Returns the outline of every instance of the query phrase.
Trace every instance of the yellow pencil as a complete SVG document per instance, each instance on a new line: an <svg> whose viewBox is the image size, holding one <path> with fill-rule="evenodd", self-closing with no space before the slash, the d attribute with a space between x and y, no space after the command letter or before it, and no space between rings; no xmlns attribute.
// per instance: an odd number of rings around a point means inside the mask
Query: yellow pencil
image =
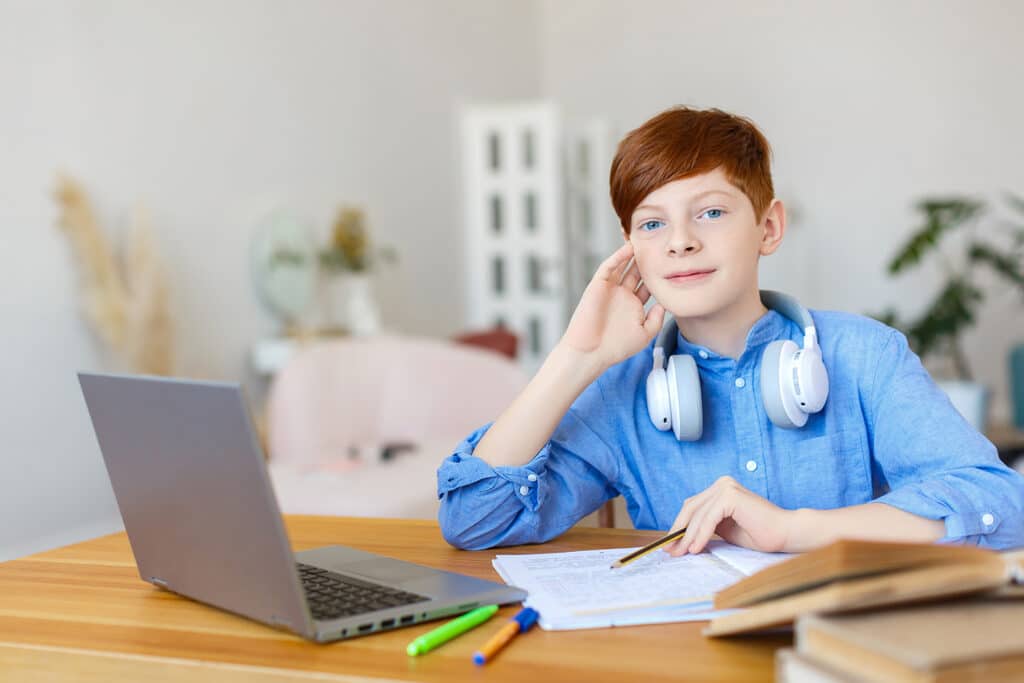
<svg viewBox="0 0 1024 683"><path fill-rule="evenodd" d="M652 551L661 547L683 536L687 529L684 527L661 538L615 561L610 568L613 569L619 568L647 554Z"/></svg>

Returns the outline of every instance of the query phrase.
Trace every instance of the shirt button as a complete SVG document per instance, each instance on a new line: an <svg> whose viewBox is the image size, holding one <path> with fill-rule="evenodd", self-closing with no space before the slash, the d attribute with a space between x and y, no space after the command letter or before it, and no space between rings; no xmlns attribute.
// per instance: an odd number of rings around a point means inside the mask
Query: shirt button
<svg viewBox="0 0 1024 683"><path fill-rule="evenodd" d="M743 388L746 384L745 380L741 377L735 379L735 386L738 388Z"/></svg>
<svg viewBox="0 0 1024 683"><path fill-rule="evenodd" d="M994 522L994 516L990 513L983 514L981 519L983 524L986 526L991 526Z"/></svg>
<svg viewBox="0 0 1024 683"><path fill-rule="evenodd" d="M753 460L748 460L745 466L748 472L754 472L757 468L757 463Z"/></svg>
<svg viewBox="0 0 1024 683"><path fill-rule="evenodd" d="M702 359L706 359L710 356L709 355L706 350L699 350L698 354Z"/></svg>
<svg viewBox="0 0 1024 683"><path fill-rule="evenodd" d="M530 482L534 482L537 481L538 476L534 473L530 473L527 478Z"/></svg>
<svg viewBox="0 0 1024 683"><path fill-rule="evenodd" d="M528 487L524 485L520 487L519 491L521 495L526 496L529 492L529 487Z"/></svg>

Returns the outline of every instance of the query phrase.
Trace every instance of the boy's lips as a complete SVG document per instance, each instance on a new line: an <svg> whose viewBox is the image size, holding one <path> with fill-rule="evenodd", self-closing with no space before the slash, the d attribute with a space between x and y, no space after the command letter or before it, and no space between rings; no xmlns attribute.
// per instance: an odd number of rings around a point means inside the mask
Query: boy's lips
<svg viewBox="0 0 1024 683"><path fill-rule="evenodd" d="M682 284L700 281L705 279L715 272L715 269L691 269L693 270L679 271L667 275L665 279L674 284Z"/></svg>

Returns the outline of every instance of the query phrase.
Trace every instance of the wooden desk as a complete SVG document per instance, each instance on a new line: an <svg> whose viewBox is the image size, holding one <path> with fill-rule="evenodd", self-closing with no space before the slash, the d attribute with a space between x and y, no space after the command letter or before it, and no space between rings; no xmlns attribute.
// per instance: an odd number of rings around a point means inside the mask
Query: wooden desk
<svg viewBox="0 0 1024 683"><path fill-rule="evenodd" d="M126 536L121 533L0 564L0 677L5 680L160 681L198 680L223 682L416 680L421 681L616 681L634 680L771 681L774 649L792 643L789 635L718 641L701 637L702 622L568 632L546 632L537 627L519 638L486 667L474 667L470 658L477 645L496 631L516 607L505 607L492 621L420 658L406 657L405 646L412 638L439 625L435 622L321 646L157 589L139 579ZM444 542L434 521L293 516L285 519L295 550L339 543L419 563L499 581L490 564L494 552L455 551ZM637 545L651 541L657 533L615 529L576 528L550 544L505 549L501 552L548 552Z"/></svg>

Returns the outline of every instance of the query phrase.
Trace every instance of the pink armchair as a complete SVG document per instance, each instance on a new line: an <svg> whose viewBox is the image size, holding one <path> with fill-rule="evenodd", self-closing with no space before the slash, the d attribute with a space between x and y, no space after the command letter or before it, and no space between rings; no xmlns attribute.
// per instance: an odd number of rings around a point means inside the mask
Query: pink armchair
<svg viewBox="0 0 1024 683"><path fill-rule="evenodd" d="M492 352L434 339L392 336L380 336L319 341L300 351L275 377L270 388L267 405L267 438L271 462L313 465L331 463L346 458L351 448L362 449L397 443L419 444L450 440L452 447L470 431L495 418L525 386L527 378L518 365Z"/></svg>
<svg viewBox="0 0 1024 683"><path fill-rule="evenodd" d="M393 336L380 336L319 341L303 349L273 378L267 402L266 427L271 476L283 511L292 513L421 518L436 518L438 505L434 474L439 463L468 432L496 418L521 391L529 379L516 363L492 351L442 340ZM615 526L611 500L595 516L599 526ZM412 445L412 451L395 449L395 458L382 462L380 454L391 444ZM360 456L350 459L351 448Z"/></svg>

